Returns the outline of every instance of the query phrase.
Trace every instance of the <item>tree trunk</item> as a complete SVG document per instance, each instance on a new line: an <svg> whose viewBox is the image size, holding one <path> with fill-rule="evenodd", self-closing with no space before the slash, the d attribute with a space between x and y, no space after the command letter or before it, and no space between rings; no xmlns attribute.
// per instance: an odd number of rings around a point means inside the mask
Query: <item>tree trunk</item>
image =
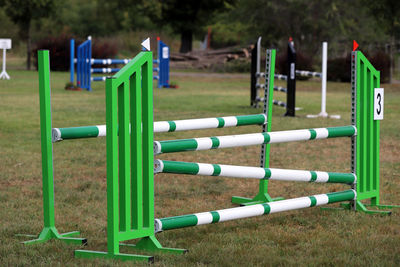
<svg viewBox="0 0 400 267"><path fill-rule="evenodd" d="M182 53L186 53L192 51L192 37L193 35L191 30L185 30L181 32L181 43L180 52Z"/></svg>
<svg viewBox="0 0 400 267"><path fill-rule="evenodd" d="M395 49L395 39L393 35L392 35L391 39L390 48L390 70L389 83L392 84L393 80L394 61L394 56L393 56Z"/></svg>
<svg viewBox="0 0 400 267"><path fill-rule="evenodd" d="M30 70L31 64L31 44L30 27L30 21L27 25L26 31L27 31L26 37L27 43L27 70Z"/></svg>

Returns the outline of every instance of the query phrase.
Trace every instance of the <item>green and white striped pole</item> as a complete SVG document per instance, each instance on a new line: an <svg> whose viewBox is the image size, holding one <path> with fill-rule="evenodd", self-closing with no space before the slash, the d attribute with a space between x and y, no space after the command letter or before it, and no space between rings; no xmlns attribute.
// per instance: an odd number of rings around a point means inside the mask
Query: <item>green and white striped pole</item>
<svg viewBox="0 0 400 267"><path fill-rule="evenodd" d="M273 180L309 182L328 183L336 183L353 184L357 181L355 174L351 173L326 172L318 171L293 170L283 169L240 166L216 164L196 163L160 160L158 159L154 161L155 169L155 173L169 173L194 175L213 176L217 176L239 178L264 179Z"/></svg>
<svg viewBox="0 0 400 267"><path fill-rule="evenodd" d="M356 190L347 190L345 191L323 194L278 201L267 203L232 208L200 213L172 217L157 219L155 221L155 229L156 233L162 231L208 224L258 216L292 210L324 205L338 202L356 200Z"/></svg>
<svg viewBox="0 0 400 267"><path fill-rule="evenodd" d="M341 137L351 137L357 134L356 128L353 126L343 126L339 127L321 128L286 131L282 131L263 133L259 133L227 136L209 137L177 140L159 141L154 141L154 153L156 154L177 152L186 151L206 150L220 148L229 148L233 147L266 144L308 140Z"/></svg>
<svg viewBox="0 0 400 267"><path fill-rule="evenodd" d="M154 131L155 133L180 131L205 129L220 128L253 125L262 125L266 123L266 116L263 114L256 114L252 115L228 116L224 117L208 118L193 119L169 121L164 121L154 122ZM55 142L70 139L101 137L106 136L106 125L98 125L94 126L71 127L67 128L52 128L52 141Z"/></svg>

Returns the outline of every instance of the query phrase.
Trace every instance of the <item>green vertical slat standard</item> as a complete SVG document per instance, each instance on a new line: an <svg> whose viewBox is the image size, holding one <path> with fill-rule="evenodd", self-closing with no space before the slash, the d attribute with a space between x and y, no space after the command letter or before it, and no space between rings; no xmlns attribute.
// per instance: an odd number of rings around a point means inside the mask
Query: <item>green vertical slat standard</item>
<svg viewBox="0 0 400 267"><path fill-rule="evenodd" d="M357 51L356 55L357 77L356 88L357 86L357 108L356 113L358 133L357 134L356 163L357 185L357 200L360 201L364 199L371 199L372 204L378 204L379 200L379 121L375 121L373 117L374 97L374 88L379 88L379 72L369 62L361 52Z"/></svg>
<svg viewBox="0 0 400 267"><path fill-rule="evenodd" d="M43 192L43 209L44 223L45 227L55 227L54 202L54 190L53 167L53 156L51 136L51 99L49 59L49 51L42 50L38 52L39 89L40 107L40 120L41 142L42 164L42 176L43 182L42 186Z"/></svg>
<svg viewBox="0 0 400 267"><path fill-rule="evenodd" d="M143 126L143 226L150 229L154 233L154 167L153 144L153 94L152 75L149 74L153 71L151 61L147 60L142 66L142 94L143 112L142 116Z"/></svg>
<svg viewBox="0 0 400 267"><path fill-rule="evenodd" d="M130 200L131 196L130 177L130 148L129 111L129 82L125 80L118 88L118 110L119 138L119 143L118 141L119 149L119 208L120 220L119 218L120 231L126 231L131 228L131 211Z"/></svg>
<svg viewBox="0 0 400 267"><path fill-rule="evenodd" d="M118 107L117 94L117 90L113 90L113 82L116 80L108 78L106 82L106 131L107 137L106 141L107 151L107 244L108 252L114 255L119 253L119 246L118 235L119 229L118 188L118 120L117 111Z"/></svg>
<svg viewBox="0 0 400 267"><path fill-rule="evenodd" d="M131 78L130 88L131 100L131 123L132 127L131 142L131 152L132 154L131 169L135 170L132 174L132 229L138 230L142 228L143 224L143 197L142 193L143 185L142 174L143 176L142 167L142 134L141 130L142 118L142 109L141 78L141 72L139 67Z"/></svg>

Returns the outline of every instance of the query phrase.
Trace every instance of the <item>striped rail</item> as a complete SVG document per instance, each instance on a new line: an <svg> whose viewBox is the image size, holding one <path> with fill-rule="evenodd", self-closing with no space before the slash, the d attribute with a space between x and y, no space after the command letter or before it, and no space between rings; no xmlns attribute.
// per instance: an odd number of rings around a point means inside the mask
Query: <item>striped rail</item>
<svg viewBox="0 0 400 267"><path fill-rule="evenodd" d="M154 122L154 132L158 133L165 132L169 132L204 129L220 128L251 125L262 125L266 123L266 116L263 114L255 114L253 115L232 116L211 118L191 119L186 120L164 121ZM98 125L94 126L71 127L67 128L52 128L52 141L55 142L70 139L101 137L106 136L106 125Z"/></svg>
<svg viewBox="0 0 400 267"><path fill-rule="evenodd" d="M307 182L328 183L337 183L352 184L356 183L356 176L352 173L325 172L319 171L289 170L285 169L267 168L214 164L183 162L160 160L155 160L154 164L155 166L155 173L169 173L194 175L213 176L217 176L237 178L266 179L270 180L291 181Z"/></svg>
<svg viewBox="0 0 400 267"><path fill-rule="evenodd" d="M318 72L314 72L303 70L297 70L295 71L296 75L306 77L315 77L322 78L322 73Z"/></svg>
<svg viewBox="0 0 400 267"><path fill-rule="evenodd" d="M357 134L356 128L353 126L343 126L339 127L307 129L288 131L281 131L249 134L235 135L211 137L198 138L177 140L157 141L154 142L154 154L188 151L206 150L220 148L228 148L241 146L245 146L266 144L287 142L313 140L314 139L322 139L340 137L351 137Z"/></svg>
<svg viewBox="0 0 400 267"><path fill-rule="evenodd" d="M260 204L232 208L186 215L164 218L155 220L155 231L157 232L188 227L215 223L264 215L280 212L294 210L311 207L324 205L338 202L355 200L357 196L356 190L345 190L347 191L336 192L309 196Z"/></svg>

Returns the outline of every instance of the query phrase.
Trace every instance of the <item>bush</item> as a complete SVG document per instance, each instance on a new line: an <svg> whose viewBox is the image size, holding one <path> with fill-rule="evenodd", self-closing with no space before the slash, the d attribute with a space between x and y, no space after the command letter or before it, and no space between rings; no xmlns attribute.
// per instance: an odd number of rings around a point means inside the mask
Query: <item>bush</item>
<svg viewBox="0 0 400 267"><path fill-rule="evenodd" d="M70 40L72 36L66 34L62 34L55 37L50 36L37 42L33 51L34 64L37 69L37 51L40 50L45 49L50 51L50 69L53 71L65 71L69 70L70 66ZM92 58L114 58L118 52L115 42L108 42L104 41L100 42L92 42ZM82 43L82 40L75 40L75 58L78 45Z"/></svg>
<svg viewBox="0 0 400 267"><path fill-rule="evenodd" d="M343 57L328 59L327 66L327 81L346 82L350 82L351 80L351 75L350 71L351 65L351 54L349 54L345 57Z"/></svg>
<svg viewBox="0 0 400 267"><path fill-rule="evenodd" d="M35 45L35 49L33 49L33 62L36 68L38 67L37 62L37 51L44 49L49 50L50 54L50 69L58 71L65 71L69 69L69 65L70 60L69 58L70 54L69 50L71 36L63 34L62 35L55 37L50 36L37 42Z"/></svg>
<svg viewBox="0 0 400 267"><path fill-rule="evenodd" d="M329 59L328 62L328 68L327 79L330 81L351 82L351 75L350 71L351 65L351 55L350 53L345 57ZM378 51L373 56L369 56L367 53L363 53L371 63L380 73L380 79L381 83L386 83L389 81L390 69L390 59L389 55L385 54L384 52Z"/></svg>
<svg viewBox="0 0 400 267"><path fill-rule="evenodd" d="M383 83L387 83L389 82L390 74L390 56L382 51L377 51L370 59L370 61L375 68L380 71L380 82Z"/></svg>

